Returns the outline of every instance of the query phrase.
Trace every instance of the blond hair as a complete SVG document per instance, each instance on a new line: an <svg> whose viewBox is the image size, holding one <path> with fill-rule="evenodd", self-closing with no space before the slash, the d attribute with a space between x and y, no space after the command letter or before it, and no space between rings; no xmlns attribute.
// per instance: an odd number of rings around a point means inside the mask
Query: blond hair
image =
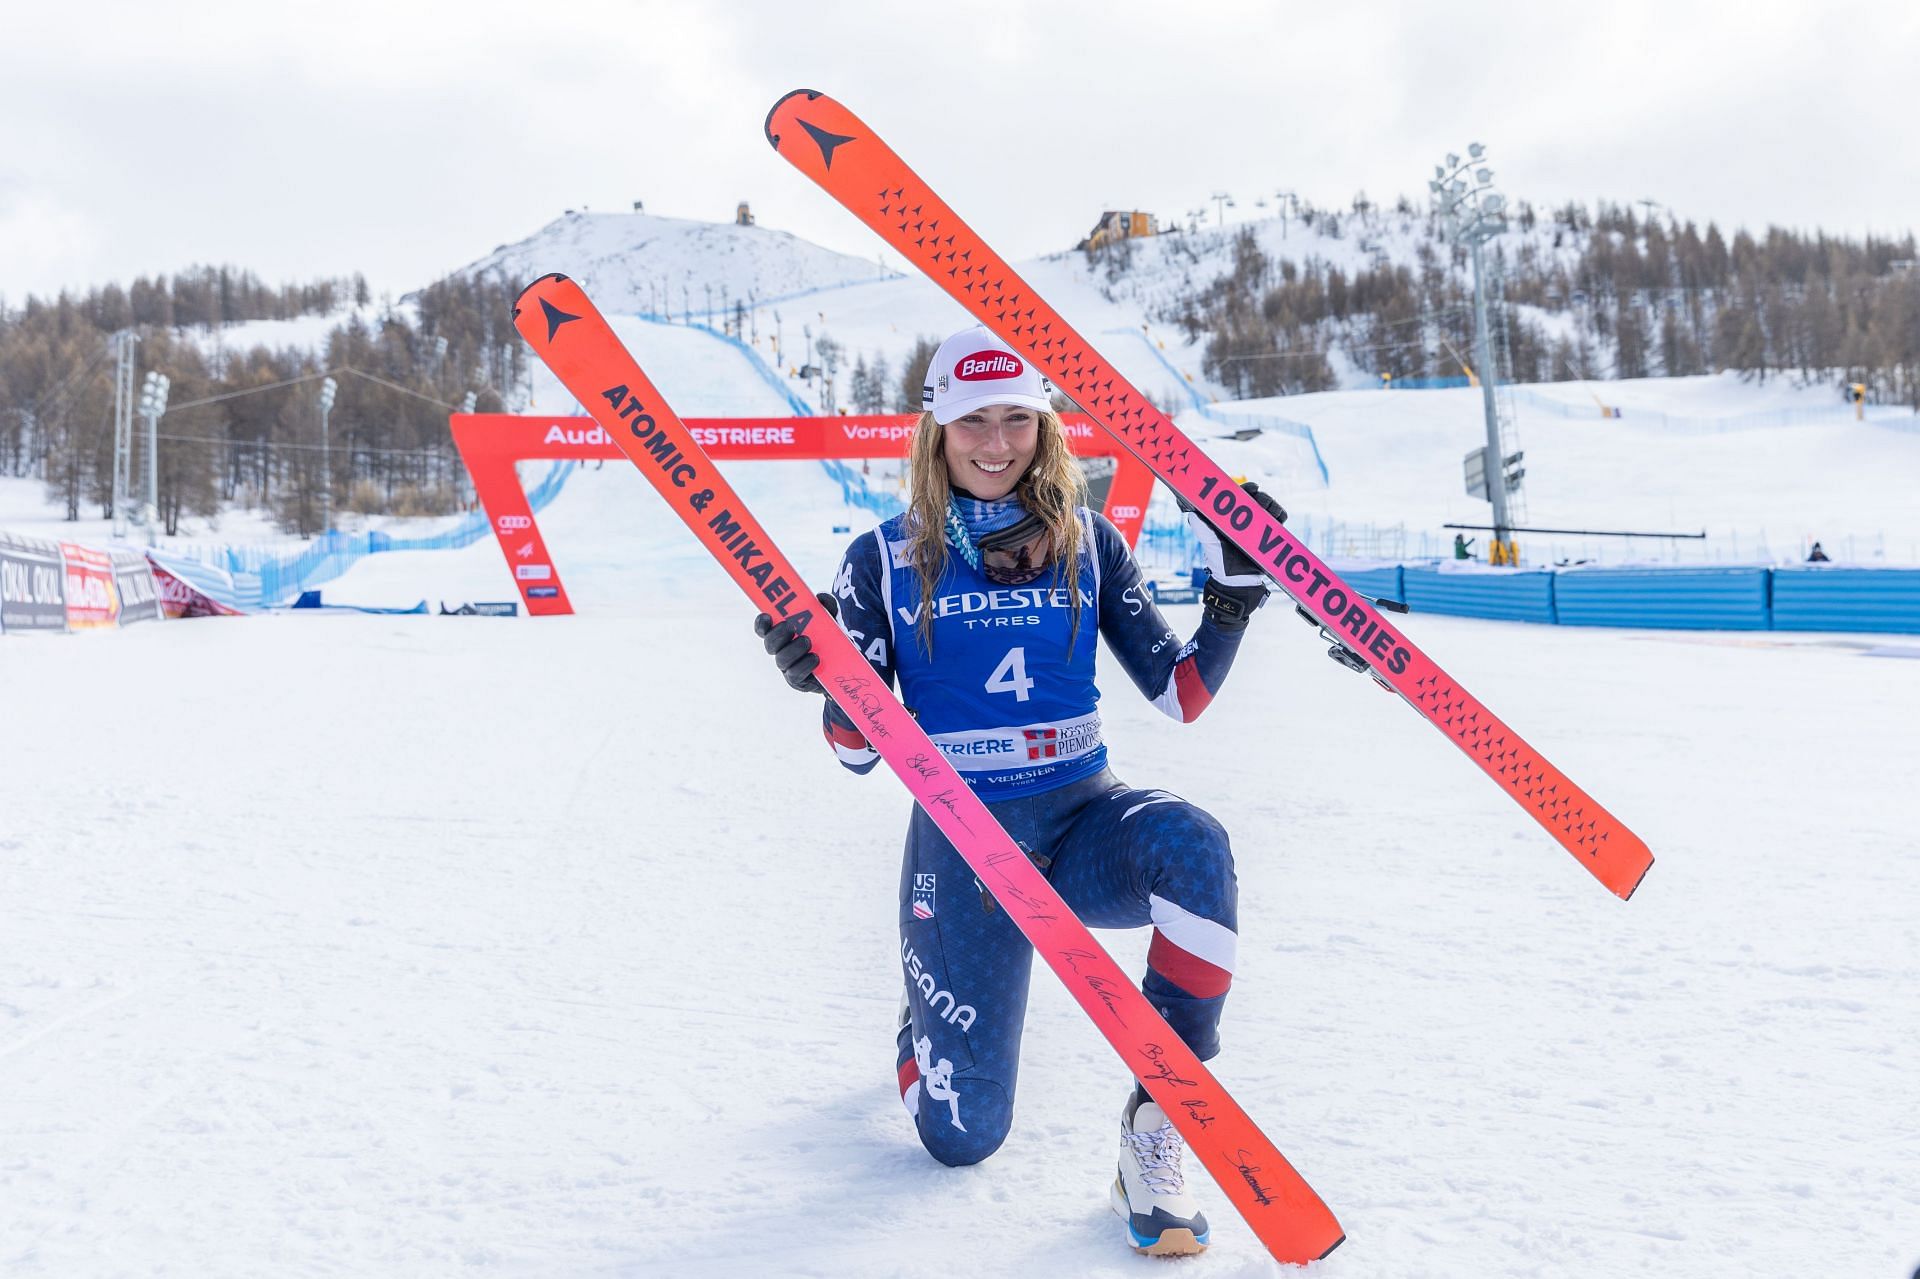
<svg viewBox="0 0 1920 1279"><path fill-rule="evenodd" d="M1036 453L1014 488L1025 510L1040 518L1048 533L1048 561L1056 589L1063 583L1072 589L1069 650L1076 641L1081 608L1076 569L1084 537L1078 510L1085 498L1084 478L1069 448L1061 419L1053 411L1039 410ZM907 557L920 582L922 603L916 628L923 651L932 656L931 623L934 591L949 562L946 529L952 486L944 454L945 430L929 411L921 413L909 454L909 501L906 525Z"/></svg>

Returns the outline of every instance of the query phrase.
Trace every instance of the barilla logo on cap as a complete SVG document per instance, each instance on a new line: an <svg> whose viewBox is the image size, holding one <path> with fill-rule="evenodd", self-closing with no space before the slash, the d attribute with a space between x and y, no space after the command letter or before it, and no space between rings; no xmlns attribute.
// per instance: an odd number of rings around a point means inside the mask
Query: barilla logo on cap
<svg viewBox="0 0 1920 1279"><path fill-rule="evenodd" d="M983 350L964 357L955 364L954 375L962 381L996 380L1020 377L1024 372L1024 366L1020 360L1009 353Z"/></svg>

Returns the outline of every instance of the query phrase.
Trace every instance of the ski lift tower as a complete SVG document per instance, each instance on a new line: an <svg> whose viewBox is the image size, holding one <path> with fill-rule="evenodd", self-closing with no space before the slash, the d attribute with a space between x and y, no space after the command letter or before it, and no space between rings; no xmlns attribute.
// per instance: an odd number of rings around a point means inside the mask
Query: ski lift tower
<svg viewBox="0 0 1920 1279"><path fill-rule="evenodd" d="M1492 171L1482 165L1487 149L1475 141L1464 161L1456 154L1448 154L1429 183L1444 230L1451 242L1468 247L1474 278L1475 358L1482 392L1487 445L1469 454L1465 461L1469 494L1488 497L1493 507L1494 540L1489 550L1489 564L1517 564L1517 551L1512 540L1513 523L1508 496L1520 489L1522 452L1506 454L1496 393L1497 370L1493 362L1483 245L1506 230L1504 198L1492 190Z"/></svg>

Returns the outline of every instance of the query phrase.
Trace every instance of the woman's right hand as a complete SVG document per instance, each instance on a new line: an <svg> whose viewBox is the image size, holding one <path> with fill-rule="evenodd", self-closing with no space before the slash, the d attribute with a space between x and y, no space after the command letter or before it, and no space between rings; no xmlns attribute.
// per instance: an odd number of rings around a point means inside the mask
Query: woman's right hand
<svg viewBox="0 0 1920 1279"><path fill-rule="evenodd" d="M797 691L825 694L824 688L814 674L820 660L812 651L811 639L801 631L811 618L811 611L804 611L777 623L766 613L759 614L754 621L755 634L762 638L766 652L773 657L786 682ZM837 619L837 604L833 596L819 592L816 597L830 620Z"/></svg>

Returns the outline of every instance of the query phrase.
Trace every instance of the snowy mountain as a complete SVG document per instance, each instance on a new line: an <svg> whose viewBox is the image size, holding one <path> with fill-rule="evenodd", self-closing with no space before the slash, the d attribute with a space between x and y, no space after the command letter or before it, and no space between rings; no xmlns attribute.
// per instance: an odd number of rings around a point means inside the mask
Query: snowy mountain
<svg viewBox="0 0 1920 1279"><path fill-rule="evenodd" d="M475 276L499 274L520 285L549 271L562 271L583 283L603 310L720 317L733 301L749 306L793 295L899 276L881 265L816 246L789 233L753 225L719 224L633 213L570 212L522 240L501 247L456 274Z"/></svg>

